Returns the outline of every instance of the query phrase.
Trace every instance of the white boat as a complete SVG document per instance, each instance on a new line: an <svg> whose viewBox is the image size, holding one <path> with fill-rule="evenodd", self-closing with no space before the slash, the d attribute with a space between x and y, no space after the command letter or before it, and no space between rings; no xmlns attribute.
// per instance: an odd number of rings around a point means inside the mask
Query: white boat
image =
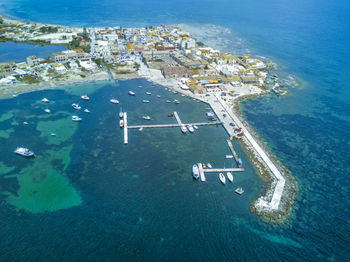
<svg viewBox="0 0 350 262"><path fill-rule="evenodd" d="M72 106L75 110L79 110L82 108L78 105L80 104L77 104L73 103Z"/></svg>
<svg viewBox="0 0 350 262"><path fill-rule="evenodd" d="M150 101L148 100L142 100L143 103L150 103Z"/></svg>
<svg viewBox="0 0 350 262"><path fill-rule="evenodd" d="M119 118L123 118L124 114L122 111L122 109L121 109L119 114Z"/></svg>
<svg viewBox="0 0 350 262"><path fill-rule="evenodd" d="M233 183L233 176L231 172L227 172L227 177L230 182Z"/></svg>
<svg viewBox="0 0 350 262"><path fill-rule="evenodd" d="M185 134L187 131L187 129L185 125L182 125L181 127L181 131Z"/></svg>
<svg viewBox="0 0 350 262"><path fill-rule="evenodd" d="M224 173L219 173L219 178L222 184L225 184L226 183L226 179L224 175L222 174Z"/></svg>
<svg viewBox="0 0 350 262"><path fill-rule="evenodd" d="M176 98L174 101L175 104L180 104L180 103Z"/></svg>
<svg viewBox="0 0 350 262"><path fill-rule="evenodd" d="M15 153L22 156L26 157L30 157L34 156L34 152L29 150L29 149L22 147L18 147L14 150L14 154Z"/></svg>
<svg viewBox="0 0 350 262"><path fill-rule="evenodd" d="M149 116L143 116L142 118L145 120L150 120L152 118Z"/></svg>
<svg viewBox="0 0 350 262"><path fill-rule="evenodd" d="M185 95L183 94L180 96L185 97Z"/></svg>
<svg viewBox="0 0 350 262"><path fill-rule="evenodd" d="M158 95L155 97L159 98L162 96Z"/></svg>
<svg viewBox="0 0 350 262"><path fill-rule="evenodd" d="M47 113L51 113L51 110L47 108L48 109L45 109L43 110Z"/></svg>
<svg viewBox="0 0 350 262"><path fill-rule="evenodd" d="M194 129L192 125L188 125L187 127L190 132L193 133L194 131Z"/></svg>
<svg viewBox="0 0 350 262"><path fill-rule="evenodd" d="M113 98L109 100L111 101L110 102L114 104L119 104L119 100Z"/></svg>
<svg viewBox="0 0 350 262"><path fill-rule="evenodd" d="M146 92L146 95L151 95L151 92Z"/></svg>
<svg viewBox="0 0 350 262"><path fill-rule="evenodd" d="M135 96L135 92L131 91L129 91L128 94L132 96Z"/></svg>
<svg viewBox="0 0 350 262"><path fill-rule="evenodd" d="M85 114L86 113L90 113L90 110L86 109L84 109Z"/></svg>
<svg viewBox="0 0 350 262"><path fill-rule="evenodd" d="M235 193L238 193L236 194L242 195L244 192L243 188L239 187L240 188L236 188Z"/></svg>
<svg viewBox="0 0 350 262"><path fill-rule="evenodd" d="M90 98L86 95L82 95L81 98L86 101L89 101Z"/></svg>
<svg viewBox="0 0 350 262"><path fill-rule="evenodd" d="M177 91L173 91L174 94L177 94Z"/></svg>
<svg viewBox="0 0 350 262"><path fill-rule="evenodd" d="M166 100L167 103L171 103L171 101L170 100Z"/></svg>
<svg viewBox="0 0 350 262"><path fill-rule="evenodd" d="M199 169L197 164L195 164L194 166L193 164L192 170L192 174L193 178L197 180L198 179L200 175L199 173Z"/></svg>
<svg viewBox="0 0 350 262"><path fill-rule="evenodd" d="M82 121L82 118L81 118L77 116L72 116L72 121Z"/></svg>
<svg viewBox="0 0 350 262"><path fill-rule="evenodd" d="M56 136L56 134L54 133L49 134L52 136Z"/></svg>
<svg viewBox="0 0 350 262"><path fill-rule="evenodd" d="M120 127L121 129L124 125L124 120L122 118L120 121Z"/></svg>
<svg viewBox="0 0 350 262"><path fill-rule="evenodd" d="M226 155L225 158L228 159L232 159L233 157L233 155Z"/></svg>
<svg viewBox="0 0 350 262"><path fill-rule="evenodd" d="M140 133L143 129L143 127L140 127L139 129Z"/></svg>
<svg viewBox="0 0 350 262"><path fill-rule="evenodd" d="M196 129L198 129L198 126L196 125L192 126Z"/></svg>
<svg viewBox="0 0 350 262"><path fill-rule="evenodd" d="M23 122L24 125L28 125L28 122Z"/></svg>
<svg viewBox="0 0 350 262"><path fill-rule="evenodd" d="M212 168L212 165L209 163L207 163L207 167L210 168Z"/></svg>
<svg viewBox="0 0 350 262"><path fill-rule="evenodd" d="M47 98L43 98L41 101L45 103L49 103L50 102Z"/></svg>

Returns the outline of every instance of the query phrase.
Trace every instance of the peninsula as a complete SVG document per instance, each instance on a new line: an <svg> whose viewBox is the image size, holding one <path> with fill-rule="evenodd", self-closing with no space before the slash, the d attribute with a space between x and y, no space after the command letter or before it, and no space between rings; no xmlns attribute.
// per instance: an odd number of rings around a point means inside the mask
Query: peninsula
<svg viewBox="0 0 350 262"><path fill-rule="evenodd" d="M273 155L260 140L256 134L243 118L238 108L239 101L248 97L270 94L271 92L282 95L288 91L278 82L278 77L269 72L269 65L264 61L248 56L235 56L207 46L193 38L190 33L176 26L159 26L140 28L107 27L99 28L83 28L43 24L13 19L0 15L0 41L9 41L30 43L44 45L62 45L68 49L45 58L28 56L25 61L0 63L0 96L17 94L42 89L52 88L61 85L78 82L114 79L128 79L142 77L166 87L209 104L216 116L222 123L230 138L235 138L240 140L258 172L269 185L266 192L251 204L251 210L272 220L281 221L288 213L297 186L288 171Z"/></svg>

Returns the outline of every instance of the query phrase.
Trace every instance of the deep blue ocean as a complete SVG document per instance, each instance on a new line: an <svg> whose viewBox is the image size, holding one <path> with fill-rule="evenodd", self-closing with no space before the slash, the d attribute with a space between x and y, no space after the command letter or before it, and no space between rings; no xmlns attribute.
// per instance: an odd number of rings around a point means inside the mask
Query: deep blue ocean
<svg viewBox="0 0 350 262"><path fill-rule="evenodd" d="M302 0L290 1L276 0L162 1L78 0L74 1L2 0L0 6L0 12L9 16L41 22L81 26L104 26L108 25L139 26L183 23L198 27L220 26L232 32L221 37L230 40L231 46L225 46L226 51L234 51L243 44L249 53L267 57L278 65L280 70L293 76L300 85L290 89L290 95L282 98L271 96L247 100L241 104L242 113L281 162L290 170L299 186L290 216L283 225L267 223L249 211L249 203L263 191L264 185L243 153L239 143L234 144L245 162L246 172L235 176L236 185L242 184L248 192L240 198L233 195L232 188L222 187L213 176L205 183L195 183L190 179L188 166L201 159L223 166L222 155L227 154L226 135L222 128L208 127L191 136L184 136L177 130L131 132L129 146L123 147L121 135L112 123L121 108L111 111L108 103L111 93L121 98L123 108L130 112L131 122L141 121L139 115L148 110L150 115L156 107L155 121L169 121L163 114L167 109L164 104L150 103L152 110L143 104L128 102L127 90L141 84L145 88L154 88L165 98L174 96L160 87L153 87L144 80L122 81L116 86L110 83L88 84L65 90L47 91L25 94L13 99L0 101L0 162L2 173L0 177L1 204L0 219L0 261L260 261L349 261L350 255L350 173L350 1ZM99 114L83 117L87 119L77 126L66 120L72 113L68 105L78 98L87 88L96 101L91 101L91 109ZM203 118L206 106L178 97L182 102L178 109L187 120ZM41 152L35 162L25 161L12 155L13 147L19 143L25 143ZM37 103L44 95L53 100L53 116L42 115L42 104ZM61 136L50 137L49 133L58 126L63 126ZM54 195L61 197L53 199L52 189L48 193L40 187L46 182L46 187L58 189ZM26 200L40 198L40 206ZM20 124L28 120L27 132Z"/></svg>

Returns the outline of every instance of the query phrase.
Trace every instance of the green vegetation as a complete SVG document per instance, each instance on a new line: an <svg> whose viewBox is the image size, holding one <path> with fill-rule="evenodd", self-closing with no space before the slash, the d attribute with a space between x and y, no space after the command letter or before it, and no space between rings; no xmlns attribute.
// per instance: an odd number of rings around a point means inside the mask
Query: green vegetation
<svg viewBox="0 0 350 262"><path fill-rule="evenodd" d="M70 62L66 62L65 64L64 62L64 66L68 69L71 69L70 64Z"/></svg>
<svg viewBox="0 0 350 262"><path fill-rule="evenodd" d="M47 26L47 27L44 26L40 28L39 31L44 34L52 33L56 33L58 32L58 28L56 27Z"/></svg>
<svg viewBox="0 0 350 262"><path fill-rule="evenodd" d="M82 46L81 47L79 40L75 39L73 40L67 44L65 44L66 47L71 50L78 49L82 49L84 52L89 53L90 51L90 45L84 46L86 45Z"/></svg>
<svg viewBox="0 0 350 262"><path fill-rule="evenodd" d="M132 72L129 70L121 70L116 72L118 73L116 74L128 74Z"/></svg>
<svg viewBox="0 0 350 262"><path fill-rule="evenodd" d="M143 57L142 60L143 63L147 65L147 61L145 57Z"/></svg>
<svg viewBox="0 0 350 262"><path fill-rule="evenodd" d="M197 46L202 47L204 47L204 43L202 42L196 42Z"/></svg>
<svg viewBox="0 0 350 262"><path fill-rule="evenodd" d="M153 61L157 62L164 62L162 59L158 58Z"/></svg>
<svg viewBox="0 0 350 262"><path fill-rule="evenodd" d="M21 81L26 83L31 84L39 83L41 81L35 77L30 75L25 75L27 76L23 76L21 79Z"/></svg>
<svg viewBox="0 0 350 262"><path fill-rule="evenodd" d="M93 61L99 66L103 65L102 64L102 59L100 58L92 58L92 62Z"/></svg>

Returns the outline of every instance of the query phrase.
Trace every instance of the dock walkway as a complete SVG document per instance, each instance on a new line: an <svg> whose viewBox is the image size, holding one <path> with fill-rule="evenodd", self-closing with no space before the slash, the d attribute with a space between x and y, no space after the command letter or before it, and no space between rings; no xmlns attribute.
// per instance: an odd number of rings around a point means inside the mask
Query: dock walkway
<svg viewBox="0 0 350 262"><path fill-rule="evenodd" d="M228 145L236 162L237 166L240 168L243 166L241 165L243 164L239 163L239 159L233 147L231 140L227 140Z"/></svg>

